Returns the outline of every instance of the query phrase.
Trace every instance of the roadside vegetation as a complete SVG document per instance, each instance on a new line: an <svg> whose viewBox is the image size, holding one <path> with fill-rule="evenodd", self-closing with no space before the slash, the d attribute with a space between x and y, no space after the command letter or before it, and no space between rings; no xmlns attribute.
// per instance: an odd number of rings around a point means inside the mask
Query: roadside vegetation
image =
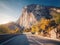
<svg viewBox="0 0 60 45"><path fill-rule="evenodd" d="M0 26L0 34L16 34L20 33L20 29L18 28L12 30L9 28L7 27L9 26L1 25Z"/></svg>
<svg viewBox="0 0 60 45"><path fill-rule="evenodd" d="M32 26L30 29L27 29L23 32L31 32L32 34L36 34L47 37L51 37L52 34L50 33L53 29L54 30L56 34L56 38L60 38L60 13L54 12L53 11L52 16L54 18L51 19L41 18L39 22L33 25ZM53 33L53 32L52 31L52 33Z"/></svg>

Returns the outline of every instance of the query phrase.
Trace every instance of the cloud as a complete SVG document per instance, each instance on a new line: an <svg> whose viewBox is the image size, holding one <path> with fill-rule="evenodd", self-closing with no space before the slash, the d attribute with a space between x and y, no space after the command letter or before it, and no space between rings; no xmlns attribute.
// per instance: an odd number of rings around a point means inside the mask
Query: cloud
<svg viewBox="0 0 60 45"><path fill-rule="evenodd" d="M14 12L12 8L10 8L12 7L7 4L2 2L0 2L0 11L1 9L4 13L4 11Z"/></svg>
<svg viewBox="0 0 60 45"><path fill-rule="evenodd" d="M8 15L1 13L0 14L0 24L4 24L9 22L17 20L15 19L17 18L10 16L12 15L6 14ZM5 16L4 17L4 15L5 15Z"/></svg>
<svg viewBox="0 0 60 45"><path fill-rule="evenodd" d="M0 24L2 24L7 23L12 21L16 21L16 20L15 16L13 16L15 13L15 11L10 7L6 4L2 2L0 4Z"/></svg>

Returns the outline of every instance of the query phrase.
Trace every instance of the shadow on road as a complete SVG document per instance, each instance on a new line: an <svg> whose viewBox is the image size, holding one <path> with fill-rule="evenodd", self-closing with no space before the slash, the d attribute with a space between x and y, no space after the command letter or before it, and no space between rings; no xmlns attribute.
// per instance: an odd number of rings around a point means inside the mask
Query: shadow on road
<svg viewBox="0 0 60 45"><path fill-rule="evenodd" d="M10 38L12 39L7 42L8 41L6 41L0 45L29 45L29 42L26 35L24 34L22 34L17 36Z"/></svg>
<svg viewBox="0 0 60 45"><path fill-rule="evenodd" d="M0 34L0 43L5 42L3 41L9 40L9 39L18 35L20 34Z"/></svg>
<svg viewBox="0 0 60 45"><path fill-rule="evenodd" d="M50 44L59 45L60 45L60 41L48 39L38 38L36 36L36 40L46 45L48 44L52 45Z"/></svg>

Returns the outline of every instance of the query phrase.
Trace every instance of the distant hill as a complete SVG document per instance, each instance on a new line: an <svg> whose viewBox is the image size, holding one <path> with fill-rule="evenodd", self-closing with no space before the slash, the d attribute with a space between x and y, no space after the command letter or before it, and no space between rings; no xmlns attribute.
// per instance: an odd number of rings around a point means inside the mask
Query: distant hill
<svg viewBox="0 0 60 45"><path fill-rule="evenodd" d="M10 23L2 24L2 26L6 26L7 27L11 30L15 30L16 28L20 28L20 26L14 22L8 22Z"/></svg>

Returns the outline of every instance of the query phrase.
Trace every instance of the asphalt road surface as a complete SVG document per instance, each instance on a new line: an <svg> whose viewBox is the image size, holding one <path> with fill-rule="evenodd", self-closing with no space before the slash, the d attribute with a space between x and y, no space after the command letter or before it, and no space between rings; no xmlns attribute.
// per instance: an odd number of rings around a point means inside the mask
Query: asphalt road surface
<svg viewBox="0 0 60 45"><path fill-rule="evenodd" d="M34 36L36 35L25 33L27 34L23 34L13 37L10 39L0 44L1 45L60 45L60 41L47 39L40 37Z"/></svg>

